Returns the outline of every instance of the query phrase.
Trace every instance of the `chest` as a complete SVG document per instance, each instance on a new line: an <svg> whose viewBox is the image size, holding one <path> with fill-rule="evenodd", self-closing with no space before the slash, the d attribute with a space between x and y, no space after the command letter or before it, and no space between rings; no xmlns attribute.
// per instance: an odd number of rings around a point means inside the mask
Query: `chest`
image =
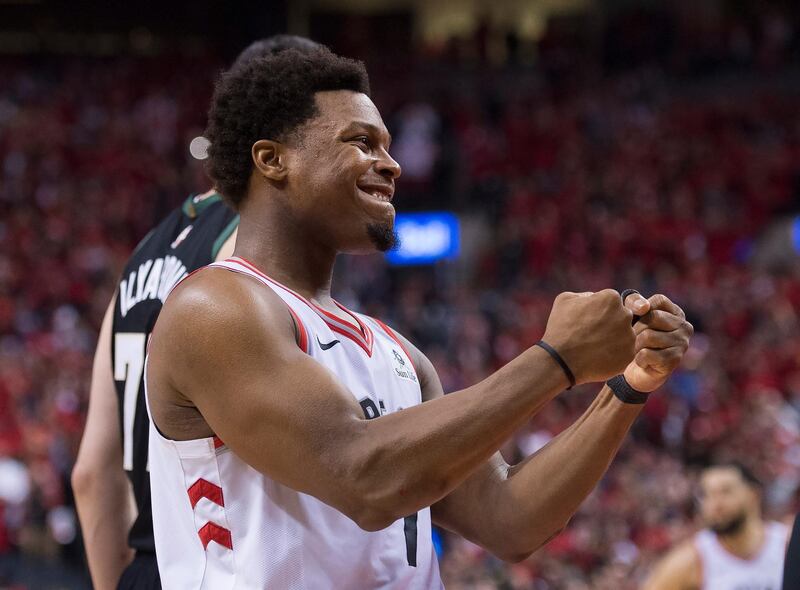
<svg viewBox="0 0 800 590"><path fill-rule="evenodd" d="M358 334L353 334L353 330L339 329L313 311L303 313L302 320L308 336L308 354L315 360L330 370L350 392L361 406L366 418L370 419L422 403L419 379L411 360L401 344L377 323L365 318L359 321Z"/></svg>
<svg viewBox="0 0 800 590"><path fill-rule="evenodd" d="M708 552L704 555L703 564L705 582L703 590L780 590L782 582L783 556L779 547L768 546L758 557L752 560L742 560L734 557L719 548Z"/></svg>

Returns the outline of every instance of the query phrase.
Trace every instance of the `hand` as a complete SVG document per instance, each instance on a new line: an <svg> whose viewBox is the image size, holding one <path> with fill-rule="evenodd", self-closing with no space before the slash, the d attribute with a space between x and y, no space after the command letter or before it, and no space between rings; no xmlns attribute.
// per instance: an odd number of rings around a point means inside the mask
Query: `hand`
<svg viewBox="0 0 800 590"><path fill-rule="evenodd" d="M605 380L620 373L633 359L636 335L631 323L634 309L639 316L649 312L649 302L637 294L628 297L624 307L618 291L607 289L596 293L561 293L554 301L543 340L556 349L572 371L578 384Z"/></svg>
<svg viewBox="0 0 800 590"><path fill-rule="evenodd" d="M694 330L692 325L686 320L684 311L663 295L658 294L649 298L650 311L635 324L634 329L636 333L635 358L624 371L625 378L631 387L642 392L651 392L661 386L680 363L687 349Z"/></svg>

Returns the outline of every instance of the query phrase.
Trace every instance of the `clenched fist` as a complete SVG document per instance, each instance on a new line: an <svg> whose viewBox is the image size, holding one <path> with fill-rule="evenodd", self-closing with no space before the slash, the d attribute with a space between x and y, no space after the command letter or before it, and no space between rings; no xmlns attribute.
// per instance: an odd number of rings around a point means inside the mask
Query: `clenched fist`
<svg viewBox="0 0 800 590"><path fill-rule="evenodd" d="M692 325L686 320L684 311L663 295L658 294L648 298L650 310L635 324L634 329L636 333L635 350L635 358L627 367L624 372L625 379L632 388L642 392L650 392L661 386L680 363L687 349L694 330Z"/></svg>
<svg viewBox="0 0 800 590"><path fill-rule="evenodd" d="M637 295L628 297L624 306L618 291L608 289L595 293L561 293L554 301L543 340L556 349L572 371L578 384L605 380L619 373L634 360L637 333L631 325L633 314L642 315L650 311L650 302Z"/></svg>

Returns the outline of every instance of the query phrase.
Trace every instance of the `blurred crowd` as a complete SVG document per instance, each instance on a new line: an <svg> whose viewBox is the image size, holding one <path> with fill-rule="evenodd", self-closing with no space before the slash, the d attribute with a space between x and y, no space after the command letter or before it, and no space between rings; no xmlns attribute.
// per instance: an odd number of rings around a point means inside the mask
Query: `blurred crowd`
<svg viewBox="0 0 800 590"><path fill-rule="evenodd" d="M378 256L344 259L337 270L336 296L345 303L390 322L430 356L449 392L474 383L514 357L541 337L553 298L558 292L637 287L644 293L664 292L683 307L697 331L683 366L649 403L607 476L561 535L530 559L515 565L503 564L470 543L438 530L443 576L447 588L633 589L660 553L696 530L694 477L697 466L715 458L742 460L764 480L766 513L778 519L794 513L800 477L800 263L767 269L753 263L759 237L778 217L796 212L800 194L800 102L791 85L772 87L674 82L657 68L640 68L582 87L558 91L523 68L469 87L468 79L447 94L408 93L377 76L372 86L395 138L393 152L405 169L398 186L397 208L450 208L461 214L466 248L461 260L428 268L390 268ZM210 58L45 60L39 64L10 60L0 62L0 406L0 556L35 555L43 560L81 563L80 539L68 482L85 418L95 336L124 260L154 222L188 194L208 189L199 164L188 156L188 142L203 131L204 113L220 63ZM598 388L585 386L562 394L502 449L509 462L535 452L578 417ZM0 585L10 562L0 557Z"/></svg>

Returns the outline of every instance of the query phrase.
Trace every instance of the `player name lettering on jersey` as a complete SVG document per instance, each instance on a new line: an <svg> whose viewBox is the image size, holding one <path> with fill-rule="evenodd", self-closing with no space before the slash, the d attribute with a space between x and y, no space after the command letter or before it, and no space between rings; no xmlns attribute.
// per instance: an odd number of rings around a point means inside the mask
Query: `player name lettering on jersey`
<svg viewBox="0 0 800 590"><path fill-rule="evenodd" d="M136 304L149 299L158 299L163 303L174 286L188 274L186 267L181 260L174 256L168 256L150 259L139 265L138 270L131 272L127 279L123 279L120 283L119 297L120 301L120 312L123 318Z"/></svg>

